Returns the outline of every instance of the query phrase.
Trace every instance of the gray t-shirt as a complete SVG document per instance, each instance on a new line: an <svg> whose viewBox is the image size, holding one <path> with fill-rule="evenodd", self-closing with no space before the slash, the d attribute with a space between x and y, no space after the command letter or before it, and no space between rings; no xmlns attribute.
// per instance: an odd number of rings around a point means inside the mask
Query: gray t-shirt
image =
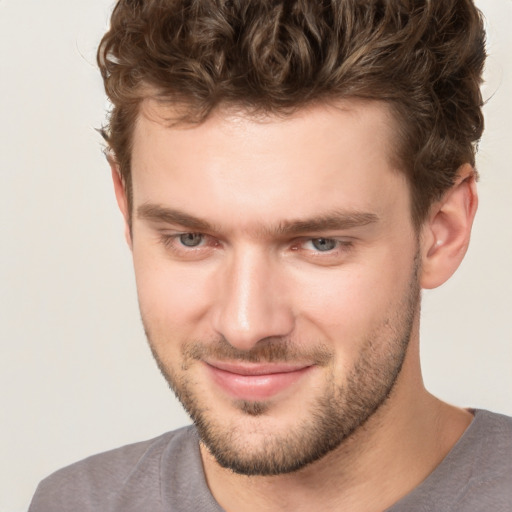
<svg viewBox="0 0 512 512"><path fill-rule="evenodd" d="M91 457L58 471L40 483L28 512L223 512L206 485L201 461L197 434L193 426L167 433L155 439L127 446ZM474 420L457 443L437 468L414 490L385 512L495 512L512 511L512 418L476 409Z"/></svg>

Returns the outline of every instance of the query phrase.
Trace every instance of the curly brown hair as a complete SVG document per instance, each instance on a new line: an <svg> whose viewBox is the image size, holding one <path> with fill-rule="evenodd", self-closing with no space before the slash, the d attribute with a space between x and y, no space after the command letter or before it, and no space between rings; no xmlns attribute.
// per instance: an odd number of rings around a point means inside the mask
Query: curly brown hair
<svg viewBox="0 0 512 512"><path fill-rule="evenodd" d="M143 100L150 97L180 108L182 122L201 122L215 109L225 106L235 106L251 113L287 114L314 102L350 98L384 101L389 105L397 121L397 141L395 155L411 186L413 222L419 226L433 203L453 184L459 167L466 162L474 166L476 144L483 132L482 100L480 88L485 55L485 35L481 13L470 0L119 0L112 14L110 28L101 41L98 51L98 62L112 107L104 135L120 169L130 203L132 198L130 164L133 128Z"/></svg>

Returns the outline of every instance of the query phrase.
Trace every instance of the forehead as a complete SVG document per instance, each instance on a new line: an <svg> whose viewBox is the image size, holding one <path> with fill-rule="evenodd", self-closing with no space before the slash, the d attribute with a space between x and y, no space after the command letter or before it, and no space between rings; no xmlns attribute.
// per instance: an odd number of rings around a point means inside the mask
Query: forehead
<svg viewBox="0 0 512 512"><path fill-rule="evenodd" d="M169 205L175 208L211 219L225 220L234 215L238 222L264 222L287 219L293 211L304 217L320 214L323 210L344 209L379 213L395 195L407 195L403 174L397 171L393 157L395 135L394 120L385 104L351 100L335 104L311 106L288 116L252 116L242 112L218 111L200 124L171 124L165 121L172 117L172 113L148 102L142 110L134 131L132 163L134 205L149 204Z"/></svg>

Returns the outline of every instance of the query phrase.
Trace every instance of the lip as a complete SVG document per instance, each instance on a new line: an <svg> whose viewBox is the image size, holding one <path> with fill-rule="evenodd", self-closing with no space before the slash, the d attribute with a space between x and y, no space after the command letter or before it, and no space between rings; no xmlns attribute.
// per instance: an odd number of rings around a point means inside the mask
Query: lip
<svg viewBox="0 0 512 512"><path fill-rule="evenodd" d="M207 361L205 365L214 383L230 396L239 400L258 401L267 400L284 391L312 370L313 366L309 364L265 363L246 363L214 362Z"/></svg>

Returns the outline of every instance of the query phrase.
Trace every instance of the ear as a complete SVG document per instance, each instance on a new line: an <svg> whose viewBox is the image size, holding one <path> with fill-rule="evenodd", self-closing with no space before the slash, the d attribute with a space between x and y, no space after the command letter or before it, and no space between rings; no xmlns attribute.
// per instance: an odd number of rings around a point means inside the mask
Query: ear
<svg viewBox="0 0 512 512"><path fill-rule="evenodd" d="M476 173L472 166L466 164L459 168L455 184L446 192L441 200L433 205L430 213L422 228L421 237L422 270L420 283L422 287L428 289L438 287L450 278L459 266L468 248L472 226L478 203L476 184Z"/></svg>
<svg viewBox="0 0 512 512"><path fill-rule="evenodd" d="M128 201L124 182L121 175L119 167L114 158L110 157L108 159L110 165L115 194L118 206L124 218L124 232L126 241L131 250L132 248L132 239L130 225L130 214Z"/></svg>

